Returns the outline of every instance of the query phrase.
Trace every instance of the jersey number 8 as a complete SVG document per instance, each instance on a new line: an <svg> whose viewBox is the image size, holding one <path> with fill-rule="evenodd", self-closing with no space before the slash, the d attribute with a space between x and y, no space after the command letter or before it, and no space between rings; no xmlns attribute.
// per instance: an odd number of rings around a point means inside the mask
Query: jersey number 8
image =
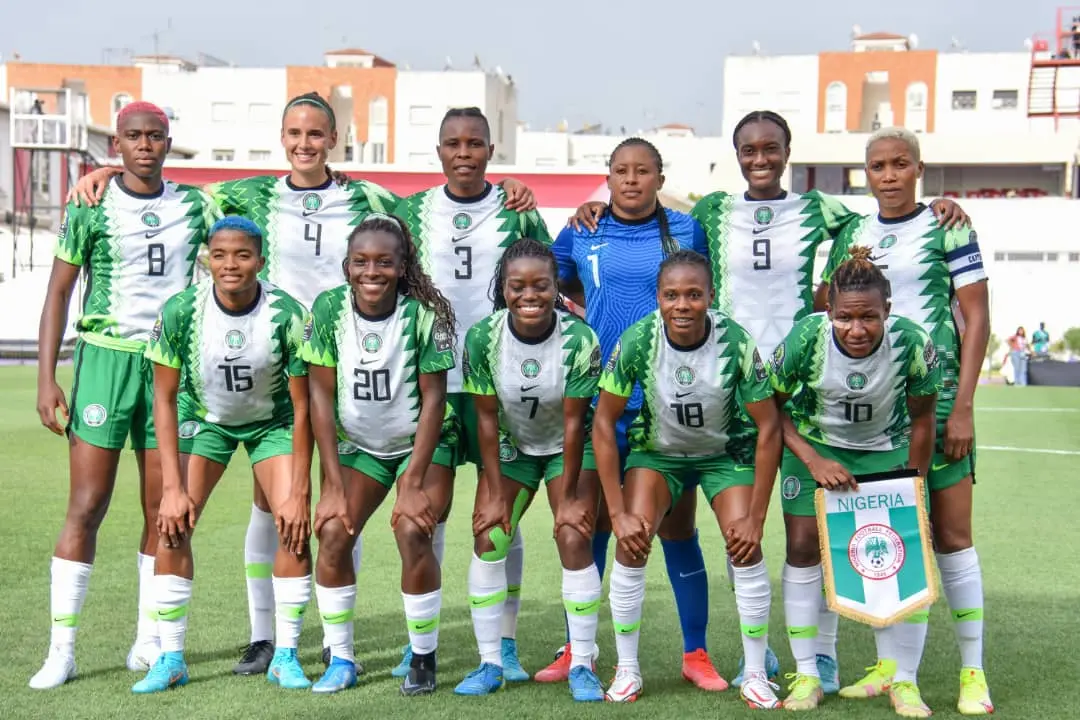
<svg viewBox="0 0 1080 720"><path fill-rule="evenodd" d="M147 248L147 255L148 265L147 276L165 276L165 247L163 243L150 243Z"/></svg>

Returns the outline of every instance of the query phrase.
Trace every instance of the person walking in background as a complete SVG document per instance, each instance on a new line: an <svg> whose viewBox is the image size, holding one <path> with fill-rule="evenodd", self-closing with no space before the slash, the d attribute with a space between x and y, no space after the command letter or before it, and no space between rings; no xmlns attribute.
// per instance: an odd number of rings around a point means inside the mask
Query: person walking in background
<svg viewBox="0 0 1080 720"><path fill-rule="evenodd" d="M1036 356L1048 357L1050 350L1050 337L1045 328L1045 323L1040 321L1039 329L1034 332L1032 338L1032 343L1033 351Z"/></svg>
<svg viewBox="0 0 1080 720"><path fill-rule="evenodd" d="M1027 385L1027 376L1029 347L1025 329L1021 326L1017 328L1016 333L1008 339L1010 364L1012 365L1015 385L1022 386Z"/></svg>

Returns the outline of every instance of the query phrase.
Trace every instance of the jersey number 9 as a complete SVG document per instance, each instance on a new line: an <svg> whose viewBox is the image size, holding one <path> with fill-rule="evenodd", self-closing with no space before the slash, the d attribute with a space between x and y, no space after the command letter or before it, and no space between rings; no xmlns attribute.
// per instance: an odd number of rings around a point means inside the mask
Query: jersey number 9
<svg viewBox="0 0 1080 720"><path fill-rule="evenodd" d="M753 267L756 270L771 270L771 241L767 238L755 238L753 241L752 252L755 259Z"/></svg>

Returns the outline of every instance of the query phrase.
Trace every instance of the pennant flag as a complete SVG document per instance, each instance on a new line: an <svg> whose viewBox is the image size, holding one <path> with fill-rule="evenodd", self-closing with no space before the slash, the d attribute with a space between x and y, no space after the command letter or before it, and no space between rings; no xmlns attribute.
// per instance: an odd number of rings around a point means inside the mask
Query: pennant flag
<svg viewBox="0 0 1080 720"><path fill-rule="evenodd" d="M829 607L842 616L875 627L885 627L899 622L936 601L938 593L933 557L924 479L914 469L856 477L859 491L816 489L815 505L822 559L823 579Z"/></svg>

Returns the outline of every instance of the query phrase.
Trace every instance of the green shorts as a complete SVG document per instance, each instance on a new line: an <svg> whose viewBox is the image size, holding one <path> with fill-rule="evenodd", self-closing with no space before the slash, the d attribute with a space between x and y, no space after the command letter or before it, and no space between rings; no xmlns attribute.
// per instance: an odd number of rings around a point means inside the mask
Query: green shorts
<svg viewBox="0 0 1080 720"><path fill-rule="evenodd" d="M458 466L471 462L476 465L479 470L482 466L482 460L480 455L476 413L472 394L460 392L447 394L447 403L452 409L457 421L457 427L458 443L455 449L455 458Z"/></svg>
<svg viewBox="0 0 1080 720"><path fill-rule="evenodd" d="M412 452L393 458L379 458L361 449L348 441L342 441L338 443L339 461L341 466L358 472L374 480L389 490L408 467L408 463L412 456ZM444 432L433 454L432 463L452 469L456 467L457 439L453 434Z"/></svg>
<svg viewBox="0 0 1080 720"><path fill-rule="evenodd" d="M674 501L681 497L687 482L697 478L700 486L709 502L726 489L737 486L752 486L754 482L754 465L739 464L728 455L723 455L708 457L672 457L653 452L641 451L631 451L627 459L626 466L627 471L633 468L646 468L660 473L664 478Z"/></svg>
<svg viewBox="0 0 1080 720"><path fill-rule="evenodd" d="M98 346L81 339L76 342L74 353L74 377L70 401L70 416L67 430L90 445L112 450L122 450L129 436L133 450L155 449L157 445L153 421L153 365L142 353L117 350Z"/></svg>
<svg viewBox="0 0 1080 720"><path fill-rule="evenodd" d="M182 415L178 428L180 453L200 456L227 467L239 445L243 444L252 466L264 460L281 455L291 455L293 451L293 420L276 420L233 426L225 426Z"/></svg>
<svg viewBox="0 0 1080 720"><path fill-rule="evenodd" d="M538 491L541 481L549 482L562 474L564 465L562 453L542 456L530 455L522 452L504 439L500 444L500 469L503 476L528 488L534 492ZM591 439L587 437L585 444L581 467L582 471L596 471L596 466Z"/></svg>
<svg viewBox="0 0 1080 720"><path fill-rule="evenodd" d="M953 408L954 400L948 399L938 403L936 407L936 416L937 424L935 440L935 447L927 479L927 491L943 490L957 484L965 478L970 475L974 478L975 464L975 454L974 443L970 454L955 462L949 462L944 453L945 426Z"/></svg>
<svg viewBox="0 0 1080 720"><path fill-rule="evenodd" d="M780 469L782 505L783 512L789 515L807 517L815 516L814 496L817 485L807 467L789 450L785 448ZM833 447L807 440L816 452L824 458L837 462L854 475L880 473L907 467L909 456L908 447L887 451L864 451Z"/></svg>

